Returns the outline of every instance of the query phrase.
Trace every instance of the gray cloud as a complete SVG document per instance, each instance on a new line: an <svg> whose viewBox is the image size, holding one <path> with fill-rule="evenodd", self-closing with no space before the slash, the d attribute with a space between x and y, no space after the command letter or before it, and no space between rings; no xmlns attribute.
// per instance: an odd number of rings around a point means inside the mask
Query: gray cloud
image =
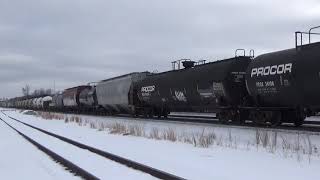
<svg viewBox="0 0 320 180"><path fill-rule="evenodd" d="M311 26L318 25L320 19L319 4L316 0L300 1L296 0L270 1L260 2L252 0L239 1L229 0L218 2L210 0L153 0L107 0L70 0L66 1L62 0L51 1L47 0L2 0L0 4L0 81L1 87L0 96L14 97L21 94L21 87L27 83L33 88L51 88L55 80L57 89L62 89L77 85L108 78L130 72L135 71L155 70L162 71L171 69L171 60L183 58L202 59L214 60L233 56L234 50L238 48L255 49L257 54L293 47L294 43L293 32L299 30L305 30Z"/></svg>

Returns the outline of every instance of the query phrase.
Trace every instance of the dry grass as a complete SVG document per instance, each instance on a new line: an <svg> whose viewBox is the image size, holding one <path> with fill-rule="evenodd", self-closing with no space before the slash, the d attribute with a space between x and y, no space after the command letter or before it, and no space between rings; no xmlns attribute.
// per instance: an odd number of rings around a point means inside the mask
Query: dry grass
<svg viewBox="0 0 320 180"><path fill-rule="evenodd" d="M198 139L198 143L200 147L208 148L209 146L213 144L215 139L216 139L216 136L214 132L212 132L207 134L203 133L205 132L205 130L204 128L201 134Z"/></svg>
<svg viewBox="0 0 320 180"><path fill-rule="evenodd" d="M112 124L107 127L109 129L109 133L114 134L126 134L128 133L127 126L125 124L121 123L114 123Z"/></svg>
<svg viewBox="0 0 320 180"><path fill-rule="evenodd" d="M177 141L181 142L191 144L195 147L198 147L207 148L214 144L215 141L216 143L217 138L216 133L215 135L214 131L210 132L206 132L204 128L201 133L197 132L191 133L193 134L183 133L181 134L178 139L180 139Z"/></svg>
<svg viewBox="0 0 320 180"><path fill-rule="evenodd" d="M276 131L256 130L256 140L255 145L256 143L257 148L262 147L272 153L274 153L278 151L285 157L296 157L297 161L302 161L303 157L307 156L310 162L311 156L316 155L320 156L319 155L318 149L316 145L312 144L310 137L310 135L297 133L294 138L290 137L287 135L280 135L280 142L278 142L279 137L278 136L278 132Z"/></svg>
<svg viewBox="0 0 320 180"><path fill-rule="evenodd" d="M145 137L145 131L143 126L141 125L130 125L126 128L128 128L128 131L129 135L141 137Z"/></svg>
<svg viewBox="0 0 320 180"><path fill-rule="evenodd" d="M152 128L151 132L149 134L149 138L159 140L161 140L160 133L159 134L159 129L157 128Z"/></svg>
<svg viewBox="0 0 320 180"><path fill-rule="evenodd" d="M50 120L64 120L65 123L75 123L81 126L87 126L92 129L96 129L99 131L107 131L111 134L132 135L130 136L145 137L151 139L161 140L165 140L173 142L179 141L180 142L192 144L196 147L202 147L207 148L211 145L213 145L217 135L213 132L206 133L204 128L201 133L195 133L191 134L184 133L179 135L174 128L161 129L157 128L153 128L147 132L143 125L135 124L129 124L114 122L116 123L108 123L92 121L84 120L80 117L75 115L69 116L57 113L45 112L40 112L39 114L43 119Z"/></svg>
<svg viewBox="0 0 320 180"><path fill-rule="evenodd" d="M164 129L162 132L162 134L161 139L166 140L172 141L173 142L177 141L177 135L174 129L172 128L167 128L169 129Z"/></svg>
<svg viewBox="0 0 320 180"><path fill-rule="evenodd" d="M100 131L104 131L112 134L127 135L152 139L191 144L195 147L208 148L214 146L224 147L236 149L239 148L238 137L232 133L231 129L228 129L227 132L217 135L213 129L207 130L205 128L200 131L190 132L191 131L182 132L173 128L162 128L154 127L150 129L146 129L143 124L135 123L124 123L105 121L88 120L76 115L69 116L57 113L45 112L39 112L38 115L45 120L64 120L65 123L72 123ZM280 133L276 131L261 130L257 128L252 139L247 141L241 146L239 147L245 150L249 150L253 147L259 150L265 150L271 153L278 153L283 154L284 157L295 157L300 162L305 156L310 160L312 156L320 156L318 146L312 143L310 135L302 134L291 135Z"/></svg>
<svg viewBox="0 0 320 180"><path fill-rule="evenodd" d="M44 119L47 120L60 120L65 119L65 115L56 113L48 112L38 112L38 116L39 116Z"/></svg>

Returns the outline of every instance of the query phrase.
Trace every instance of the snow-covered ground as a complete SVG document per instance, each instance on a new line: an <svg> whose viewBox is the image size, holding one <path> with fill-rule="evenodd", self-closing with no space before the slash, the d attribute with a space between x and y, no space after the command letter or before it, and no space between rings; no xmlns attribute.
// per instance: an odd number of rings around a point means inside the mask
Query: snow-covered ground
<svg viewBox="0 0 320 180"><path fill-rule="evenodd" d="M1 139L0 144L0 175L1 179L21 180L22 179L50 179L54 180L59 179L81 179L78 177L76 177L70 173L64 170L62 166L51 160L48 156L24 139L18 134L12 130L5 124L0 120L0 135Z"/></svg>
<svg viewBox="0 0 320 180"><path fill-rule="evenodd" d="M44 134L40 132L8 118L7 118L1 113L0 117L6 121L6 122L44 146L67 159L82 168L101 179L129 179L127 180L135 179L156 179L151 176L147 174L140 172L106 159L103 157L97 155L86 150L81 149L50 136ZM62 179L68 179L67 176Z"/></svg>
<svg viewBox="0 0 320 180"><path fill-rule="evenodd" d="M130 159L179 176L189 179L210 179L265 180L288 179L292 180L313 179L318 179L320 176L317 171L320 167L320 156L319 152L320 144L320 140L319 133L309 133L286 131L257 130L249 128L240 128L226 127L211 125L202 125L175 123L170 123L151 121L148 122L124 118L106 117L101 117L77 115L55 115L54 118L59 118L62 120L52 120L52 117L45 121L46 115L42 114L42 116L25 115L19 111L6 111L5 113L20 120L36 126L98 148ZM137 179L133 177L130 179Z"/></svg>

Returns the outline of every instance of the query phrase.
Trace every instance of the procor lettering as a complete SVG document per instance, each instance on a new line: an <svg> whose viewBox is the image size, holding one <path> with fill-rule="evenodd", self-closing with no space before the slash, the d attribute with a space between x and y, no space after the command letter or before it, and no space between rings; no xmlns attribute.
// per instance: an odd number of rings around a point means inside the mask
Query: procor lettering
<svg viewBox="0 0 320 180"><path fill-rule="evenodd" d="M251 71L251 77L256 76L263 76L280 74L291 73L292 71L292 63L286 63L288 64L284 64L269 66L254 68Z"/></svg>
<svg viewBox="0 0 320 180"><path fill-rule="evenodd" d="M155 91L155 86L154 85L152 86L141 87L141 92L143 92L147 93Z"/></svg>

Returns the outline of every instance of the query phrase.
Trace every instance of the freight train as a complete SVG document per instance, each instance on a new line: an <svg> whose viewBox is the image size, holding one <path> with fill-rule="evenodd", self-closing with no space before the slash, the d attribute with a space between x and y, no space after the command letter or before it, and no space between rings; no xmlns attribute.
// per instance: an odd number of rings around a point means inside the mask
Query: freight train
<svg viewBox="0 0 320 180"><path fill-rule="evenodd" d="M284 122L292 123L298 126L302 125L305 118L320 110L320 43L310 43L310 35L317 34L310 31L316 28L311 28L309 32L296 32L296 48L264 54L254 58L254 51L250 51L250 55L246 57L245 50L243 55L239 56L237 49L235 57L208 63L199 63L189 60L178 61L173 63L174 66L182 64L185 68L160 73L136 72L104 80L92 85L79 86L67 89L63 93L52 96L14 98L6 102L4 106L20 108L29 108L50 110L90 112L110 114L127 113L137 116L142 115L151 117L156 116L166 118L171 111L189 111L216 112L218 119L222 122L244 123L248 120L254 123L276 126ZM302 44L302 38L305 34L309 35L309 44Z"/></svg>

